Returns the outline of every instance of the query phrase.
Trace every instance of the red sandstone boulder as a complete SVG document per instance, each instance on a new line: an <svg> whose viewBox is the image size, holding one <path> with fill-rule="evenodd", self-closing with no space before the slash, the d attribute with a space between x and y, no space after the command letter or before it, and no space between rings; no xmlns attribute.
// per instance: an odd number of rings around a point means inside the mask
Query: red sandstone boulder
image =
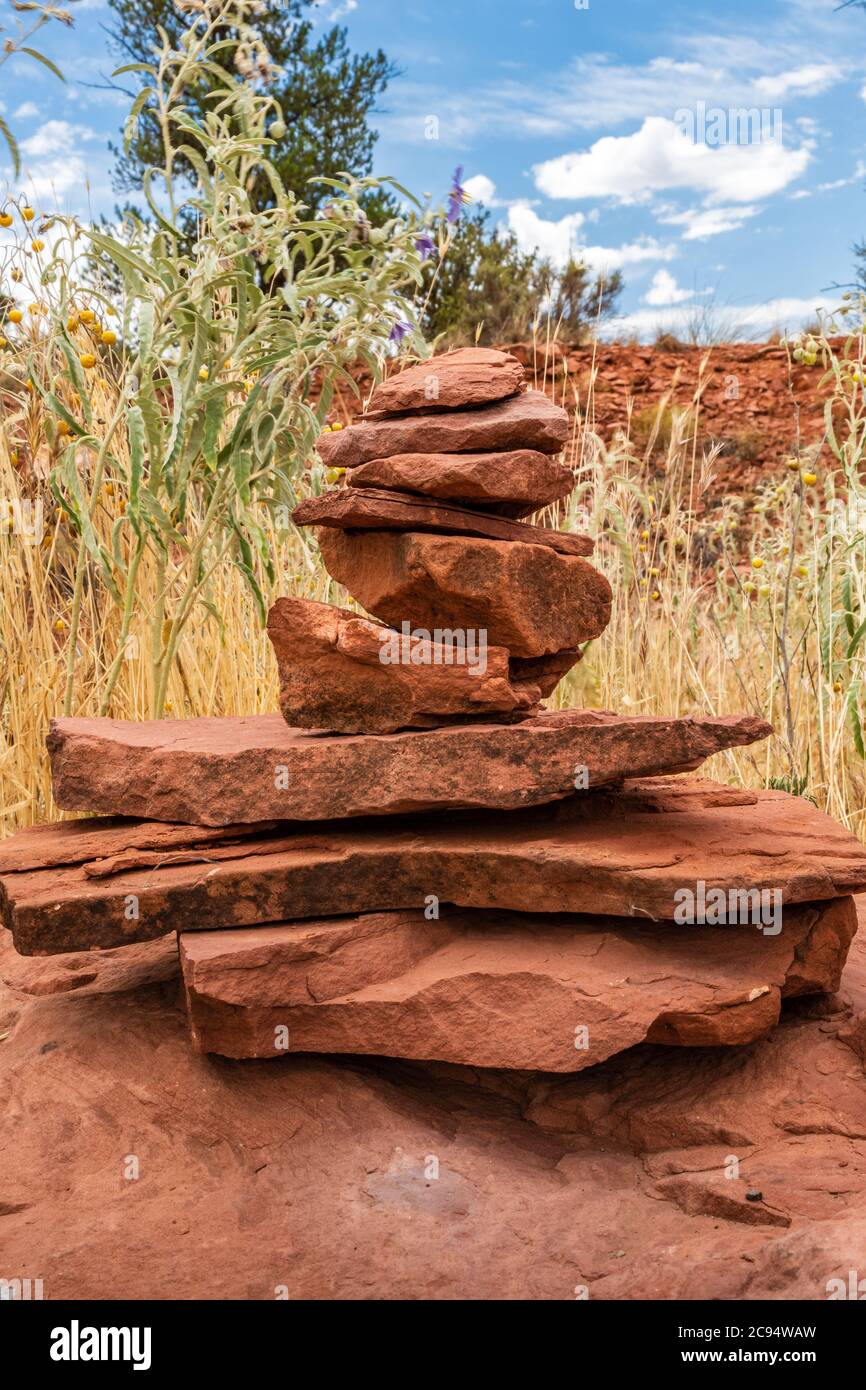
<svg viewBox="0 0 866 1390"><path fill-rule="evenodd" d="M408 453L372 460L352 469L345 480L353 488L382 488L460 502L475 508L483 508L514 517L525 516L565 498L574 488L573 472L546 454L529 448L505 451L470 454Z"/></svg>
<svg viewBox="0 0 866 1390"><path fill-rule="evenodd" d="M198 1050L238 1058L278 1058L290 1053L363 1053L510 1069L579 1072L644 1041L695 1047L741 1046L764 1036L778 1021L782 997L804 993L804 976L813 990L836 990L857 922L852 898L788 910L784 932L773 938L743 927L700 927L581 917L553 917L446 909L439 920L427 920L422 912L394 912L240 930L189 932L179 938L193 1042Z"/></svg>
<svg viewBox="0 0 866 1390"><path fill-rule="evenodd" d="M611 592L608 581L583 558L559 555L545 546L483 539L385 531L346 532L323 528L317 533L326 568L369 612L398 629L406 621L419 626L484 630L489 643L507 648L513 656L533 658L571 649L603 632L610 618Z"/></svg>
<svg viewBox="0 0 866 1390"><path fill-rule="evenodd" d="M566 443L570 427L567 413L540 391L527 391L486 407L433 414L415 414L399 419L372 421L321 435L315 447L327 466L351 468L371 460L404 453L476 453L483 450L531 449L551 454L558 453Z"/></svg>
<svg viewBox="0 0 866 1390"><path fill-rule="evenodd" d="M442 354L399 371L373 389L366 414L369 420L403 412L461 408L486 404L516 394L524 384L524 368L513 356L494 349L469 347Z"/></svg>
<svg viewBox="0 0 866 1390"><path fill-rule="evenodd" d="M464 717L507 716L527 714L537 707L542 694L538 685L510 682L508 651L502 647L466 648L462 651L426 638L401 643L400 635L351 611L302 599L282 598L273 605L268 615L268 630L280 672L280 704L286 722L291 726L344 733L382 734L408 728L426 728ZM312 767L307 769L307 779L314 776Z"/></svg>
<svg viewBox="0 0 866 1390"><path fill-rule="evenodd" d="M588 787L595 788L628 775L644 776L695 767L712 754L767 737L771 726L749 716L699 719L626 716L595 710L547 711L510 725L454 724L427 731L375 736L330 736L288 727L280 715L172 720L61 719L53 721L48 740L55 800L61 808L201 826L232 826L244 821L312 821L474 807L519 809L575 794L578 768L585 768ZM48 865L51 826L7 841L6 868ZM69 843L82 834L94 821L66 822L60 834ZM531 671L526 679L542 680L540 672ZM84 856L100 857L98 849L89 849ZM180 824L173 831L184 841Z"/></svg>
<svg viewBox="0 0 866 1390"><path fill-rule="evenodd" d="M342 530L397 530L407 532L428 532L464 535L506 542L543 545L561 554L583 556L591 554L595 546L588 536L558 531L412 495L382 490L359 490L352 488L340 488L306 499L293 510L292 518L297 526L315 525Z"/></svg>
<svg viewBox="0 0 866 1390"><path fill-rule="evenodd" d="M64 822L39 835L23 832L0 847L0 894L4 920L22 954L49 954L151 939L169 931L246 926L304 918L427 906L432 899L461 906L536 912L572 912L676 921L686 893L698 918L709 904L779 933L779 913L786 904L822 901L866 890L866 852L856 838L803 799L776 792L740 793L701 782L666 787L656 779L524 811L451 813L394 823L385 820L252 832L230 827L220 833L190 827L166 853L166 827L130 821L83 832ZM23 867L47 851L52 867Z"/></svg>
<svg viewBox="0 0 866 1390"><path fill-rule="evenodd" d="M577 1075L506 1071L359 1057L344 1059L291 1053L282 1063L215 1061L192 1052L176 982L123 981L121 994L86 988L36 999L0 987L0 1090L6 1100L0 1142L4 1268L43 1277L46 1299L161 1299L170 1285L194 1299L345 1299L603 1301L658 1299L685 1304L701 1299L742 1302L766 1298L782 1302L862 1298L866 1255L866 1070L842 1037L852 1017L866 1013L866 934L853 943L838 995L786 1000L779 1025L761 1042L740 1048L637 1046ZM141 1181L123 1181L118 1164L131 1148L141 1161ZM13 948L0 932L0 977ZM818 1354L832 1365L834 1348L826 1340Z"/></svg>

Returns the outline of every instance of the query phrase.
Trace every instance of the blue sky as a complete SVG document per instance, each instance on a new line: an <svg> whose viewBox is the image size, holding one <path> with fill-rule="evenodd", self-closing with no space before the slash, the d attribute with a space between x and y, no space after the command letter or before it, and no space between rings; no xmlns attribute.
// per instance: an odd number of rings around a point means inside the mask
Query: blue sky
<svg viewBox="0 0 866 1390"><path fill-rule="evenodd" d="M866 11L836 9L836 0L728 0L724 4L651 0L520 0L322 0L317 21L346 23L353 48L383 47L400 69L374 121L380 131L376 172L392 174L415 192L442 196L455 166L463 165L470 190L524 245L559 260L576 251L596 267L621 268L626 282L621 330L646 333L676 325L709 301L724 318L755 333L811 318L816 304L836 297L827 288L852 276L852 242L866 235ZM0 104L23 143L26 177L43 207L109 213L113 206L106 141L118 134L124 99L94 87L114 66L104 29L112 16L102 0L74 4L75 28L44 30L39 45L65 69L67 85L17 59L0 70Z"/></svg>

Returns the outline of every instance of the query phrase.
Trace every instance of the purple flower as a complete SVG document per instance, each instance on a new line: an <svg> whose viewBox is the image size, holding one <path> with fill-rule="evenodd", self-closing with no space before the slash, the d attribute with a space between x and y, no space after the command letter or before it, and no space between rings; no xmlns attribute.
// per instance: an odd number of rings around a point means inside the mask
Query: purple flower
<svg viewBox="0 0 866 1390"><path fill-rule="evenodd" d="M416 238L414 244L416 249L420 254L423 262L434 252L435 244L433 237L428 231L424 231Z"/></svg>
<svg viewBox="0 0 866 1390"><path fill-rule="evenodd" d="M412 329L409 323L402 321L398 321L394 323L389 336L389 341L399 344L403 341L404 337L411 333Z"/></svg>
<svg viewBox="0 0 866 1390"><path fill-rule="evenodd" d="M456 223L459 219L462 206L468 199L468 195L461 182L463 174L463 166L459 166L455 169L452 179L452 186L449 192L448 201L447 221L451 224Z"/></svg>

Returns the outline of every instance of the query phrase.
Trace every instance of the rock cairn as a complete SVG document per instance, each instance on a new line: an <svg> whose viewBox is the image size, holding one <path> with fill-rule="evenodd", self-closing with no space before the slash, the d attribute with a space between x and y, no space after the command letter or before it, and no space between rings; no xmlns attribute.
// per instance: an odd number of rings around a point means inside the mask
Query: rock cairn
<svg viewBox="0 0 866 1390"><path fill-rule="evenodd" d="M0 846L0 892L4 918L22 955L116 947L176 931L194 1047L240 1059L310 1052L373 1054L505 1068L577 1072L638 1043L716 1047L754 1042L774 1028L785 997L836 990L856 923L852 894L866 889L866 856L858 841L805 800L776 792L744 792L681 776L715 753L767 737L769 726L753 717L657 718L544 708L543 702L609 620L610 586L590 562L591 540L527 520L567 499L574 478L557 458L569 430L565 412L525 385L522 365L505 353L470 348L411 367L374 389L363 422L323 436L318 452L342 483L296 508L296 524L315 527L325 565L367 613L298 599L278 600L267 625L279 666L282 716L147 722L63 719L53 722L49 744L57 805L99 816L25 830Z"/></svg>

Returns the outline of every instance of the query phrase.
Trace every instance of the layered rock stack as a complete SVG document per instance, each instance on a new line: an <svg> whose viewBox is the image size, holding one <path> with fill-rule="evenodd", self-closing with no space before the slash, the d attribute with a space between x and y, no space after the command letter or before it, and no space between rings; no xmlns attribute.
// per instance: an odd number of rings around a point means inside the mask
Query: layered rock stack
<svg viewBox="0 0 866 1390"><path fill-rule="evenodd" d="M408 369L373 391L366 423L324 436L319 449L326 463L344 473L347 485L302 503L293 514L297 524L318 527L320 549L328 570L380 624L349 611L299 600L280 600L270 614L269 629L280 667L282 710L289 724L350 733L377 733L450 724L456 719L526 720L580 657L580 644L599 636L609 622L611 594L606 580L584 559L594 548L587 537L555 531L520 519L563 500L574 488L573 474L555 458L567 439L568 416L540 392L523 390L523 367L504 353L471 348Z"/></svg>
<svg viewBox="0 0 866 1390"><path fill-rule="evenodd" d="M293 1052L361 1053L519 1069L579 1071L637 1043L713 1046L753 1042L774 1027L785 996L835 990L856 925L852 894L866 889L866 856L858 841L805 800L776 792L748 793L681 776L714 753L766 737L770 727L753 717L655 719L541 705L609 619L610 587L590 562L591 541L526 520L567 498L573 477L555 457L566 439L567 417L541 394L524 389L523 368L507 355L473 348L412 367L375 389L364 422L322 437L320 455L343 482L296 509L297 524L315 526L326 566L367 613L294 599L277 601L268 624L279 667L282 716L174 721L57 720L49 739L57 804L103 817L35 828L0 845L0 887L5 921L24 955L112 947L177 931L194 1046L231 1057L278 1057Z"/></svg>

